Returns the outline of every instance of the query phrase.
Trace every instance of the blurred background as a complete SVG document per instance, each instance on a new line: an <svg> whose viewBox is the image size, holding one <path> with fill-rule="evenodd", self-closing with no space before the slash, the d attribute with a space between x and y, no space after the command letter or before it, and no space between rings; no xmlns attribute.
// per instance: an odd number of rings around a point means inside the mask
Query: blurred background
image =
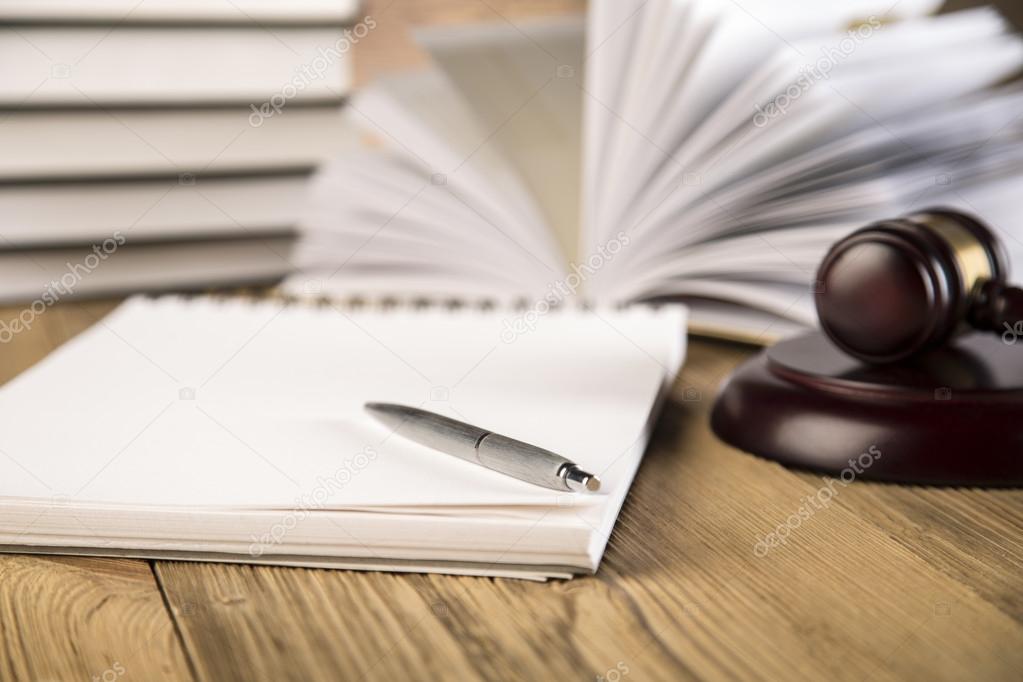
<svg viewBox="0 0 1023 682"><path fill-rule="evenodd" d="M126 295L141 291L188 291L271 286L296 269L292 256L300 233L310 183L326 161L368 142L342 115L354 93L385 75L429 64L429 56L414 42L414 28L482 23L511 24L540 17L581 16L587 9L582 0L307 0L294 2L169 0L73 2L69 0L0 0L0 233L0 381L47 353L56 340L96 321ZM994 4L1017 26L1023 25L1023 3L1001 0ZM956 0L945 9L960 9L981 3Z"/></svg>
<svg viewBox="0 0 1023 682"><path fill-rule="evenodd" d="M385 19L378 30L356 49L356 82L366 83L375 76L391 71L422 64L427 58L424 52L416 46L411 31L415 26L495 21L502 15L511 19L579 14L586 10L586 0L456 0L368 0L364 5L366 13ZM953 0L944 4L942 11L952 11L989 4L996 7L1018 27L1023 28L1023 4L1012 0L999 0L989 3L972 0Z"/></svg>

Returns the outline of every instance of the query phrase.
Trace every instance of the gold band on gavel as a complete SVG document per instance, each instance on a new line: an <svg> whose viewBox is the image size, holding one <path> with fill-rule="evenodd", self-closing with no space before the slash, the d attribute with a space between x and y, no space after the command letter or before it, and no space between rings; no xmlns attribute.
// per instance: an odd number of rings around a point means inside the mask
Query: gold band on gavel
<svg viewBox="0 0 1023 682"><path fill-rule="evenodd" d="M926 214L919 216L914 216L913 220L927 225L947 241L953 248L956 263L966 291L971 291L976 287L994 276L994 266L985 247L972 232L955 221L945 216L936 214Z"/></svg>

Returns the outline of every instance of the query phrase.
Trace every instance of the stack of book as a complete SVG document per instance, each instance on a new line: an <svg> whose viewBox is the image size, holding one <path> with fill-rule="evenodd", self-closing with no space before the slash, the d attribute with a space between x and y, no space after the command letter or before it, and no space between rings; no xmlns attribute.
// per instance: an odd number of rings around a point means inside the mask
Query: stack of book
<svg viewBox="0 0 1023 682"><path fill-rule="evenodd" d="M308 179L321 161L349 145L341 109L351 84L351 48L375 26L371 17L358 18L358 0L298 0L286 3L253 0L0 0L0 241L0 301L52 301L71 295L93 295L150 289L178 289L275 280L291 269L290 252Z"/></svg>

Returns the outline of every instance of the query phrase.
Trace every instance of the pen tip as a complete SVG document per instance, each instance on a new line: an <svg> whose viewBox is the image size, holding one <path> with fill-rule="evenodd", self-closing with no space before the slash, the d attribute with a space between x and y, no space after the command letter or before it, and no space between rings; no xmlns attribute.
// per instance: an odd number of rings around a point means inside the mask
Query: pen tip
<svg viewBox="0 0 1023 682"><path fill-rule="evenodd" d="M564 474L564 479L567 486L574 492L598 492L601 486L601 482L597 476L586 472L580 469L573 464Z"/></svg>

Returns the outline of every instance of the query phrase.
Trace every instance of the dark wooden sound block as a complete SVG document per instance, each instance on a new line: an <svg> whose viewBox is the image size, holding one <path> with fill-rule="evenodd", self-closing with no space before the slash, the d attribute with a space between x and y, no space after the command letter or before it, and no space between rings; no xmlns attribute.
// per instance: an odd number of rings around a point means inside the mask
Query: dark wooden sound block
<svg viewBox="0 0 1023 682"><path fill-rule="evenodd" d="M1018 344L1007 344L996 334L972 334L919 358L894 365L867 365L840 352L819 332L778 343L742 364L723 386L712 411L712 428L719 437L732 446L787 465L816 470L837 476L925 484L985 486L1023 486L1023 337Z"/></svg>

